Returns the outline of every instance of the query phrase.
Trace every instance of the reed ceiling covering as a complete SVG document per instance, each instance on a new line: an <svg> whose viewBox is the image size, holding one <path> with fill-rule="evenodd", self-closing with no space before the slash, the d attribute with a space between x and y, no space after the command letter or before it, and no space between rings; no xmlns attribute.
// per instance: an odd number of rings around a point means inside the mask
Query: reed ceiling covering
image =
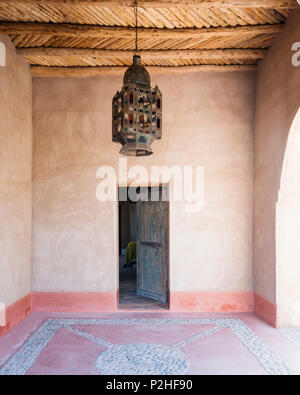
<svg viewBox="0 0 300 395"><path fill-rule="evenodd" d="M205 70L252 70L264 56L273 39L280 33L290 13L298 7L296 0L206 0L200 1L163 0L157 1L139 0L138 14L139 18L139 48L141 52L143 65L148 66L154 71L175 72ZM104 73L123 72L125 67L132 63L132 56L135 45L135 29L134 0L0 0L0 32L8 33L19 52L23 54L32 67L33 75L96 75Z"/></svg>

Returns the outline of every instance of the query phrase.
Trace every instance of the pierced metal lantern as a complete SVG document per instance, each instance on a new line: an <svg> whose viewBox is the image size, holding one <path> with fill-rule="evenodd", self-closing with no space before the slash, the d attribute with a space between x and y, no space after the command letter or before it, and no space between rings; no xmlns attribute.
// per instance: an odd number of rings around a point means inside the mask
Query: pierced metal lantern
<svg viewBox="0 0 300 395"><path fill-rule="evenodd" d="M150 146L155 139L161 139L162 135L162 95L157 85L153 90L150 85L150 77L148 72L141 64L141 59L139 55L134 55L133 60L133 65L129 67L124 76L123 85L122 90L117 92L113 99L113 105L112 112L113 116L112 127L112 140L123 145L120 153L126 156L147 156L153 154Z"/></svg>

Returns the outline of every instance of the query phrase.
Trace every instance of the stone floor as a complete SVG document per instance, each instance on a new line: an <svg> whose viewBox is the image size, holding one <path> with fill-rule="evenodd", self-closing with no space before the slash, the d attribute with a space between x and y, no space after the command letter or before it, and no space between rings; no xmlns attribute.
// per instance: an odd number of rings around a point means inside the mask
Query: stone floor
<svg viewBox="0 0 300 395"><path fill-rule="evenodd" d="M299 330L275 330L252 313L236 314L177 314L161 312L157 313L76 314L58 314L34 313L26 319L8 334L0 340L0 374L7 375L12 374L45 375L58 374L171 374L175 375L188 374L240 374L277 375L300 374L300 357Z"/></svg>
<svg viewBox="0 0 300 395"><path fill-rule="evenodd" d="M126 310L139 310L155 310L168 309L168 306L158 301L153 300L137 295L137 275L136 266L132 267L124 267L125 261L125 256L120 256L119 259L119 308Z"/></svg>

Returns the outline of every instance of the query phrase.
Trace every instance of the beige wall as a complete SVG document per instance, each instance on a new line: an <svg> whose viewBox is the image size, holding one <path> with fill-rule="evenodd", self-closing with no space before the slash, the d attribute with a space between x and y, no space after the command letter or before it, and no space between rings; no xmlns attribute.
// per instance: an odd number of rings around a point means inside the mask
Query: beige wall
<svg viewBox="0 0 300 395"><path fill-rule="evenodd" d="M7 56L6 67L0 67L0 252L0 302L10 305L31 292L31 228L32 220L31 178L32 156L32 80L29 67L21 57L16 56L14 48L9 39L5 35L0 35L0 41L6 45Z"/></svg>
<svg viewBox="0 0 300 395"><path fill-rule="evenodd" d="M152 84L158 83L163 93L164 116L163 121L163 139L153 145L154 155L146 158L129 159L129 164L145 164L149 170L151 165L202 165L205 170L205 207L200 213L186 213L182 203L171 202L170 213L170 286L172 291L252 291L252 219L253 155L253 126L255 73L204 73L184 75L154 75ZM34 180L33 189L34 200L33 247L33 291L105 291L116 290L118 286L117 255L117 204L108 202L102 203L96 200L96 189L99 182L96 178L97 168L102 165L113 165L117 170L120 146L111 142L111 100L116 91L121 88L122 76L109 76L90 78L34 78L34 144L33 167Z"/></svg>
<svg viewBox="0 0 300 395"><path fill-rule="evenodd" d="M291 50L293 42L300 42L300 11L296 11L291 17L283 32L272 46L265 61L260 65L257 78L255 130L255 197L254 220L254 291L274 304L280 304L278 297L278 264L276 268L276 236L275 232L276 222L276 205L278 198L283 161L287 140L291 126L300 104L300 67L293 67L291 60L293 54ZM290 271L286 265L285 272Z"/></svg>
<svg viewBox="0 0 300 395"><path fill-rule="evenodd" d="M276 211L276 257L278 322L279 326L300 326L300 218L300 106L290 130L283 165L280 189Z"/></svg>

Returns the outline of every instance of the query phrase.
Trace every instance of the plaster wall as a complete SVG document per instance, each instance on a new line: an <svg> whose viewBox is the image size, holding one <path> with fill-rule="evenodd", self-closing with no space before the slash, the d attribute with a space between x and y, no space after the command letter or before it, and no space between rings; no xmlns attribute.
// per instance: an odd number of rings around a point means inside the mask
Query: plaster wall
<svg viewBox="0 0 300 395"><path fill-rule="evenodd" d="M289 132L288 141L284 159L279 196L276 208L276 236L277 288L278 326L300 326L300 246L299 242L300 238L300 107Z"/></svg>
<svg viewBox="0 0 300 395"><path fill-rule="evenodd" d="M198 213L186 213L185 203L170 201L170 291L185 292L252 292L253 125L255 90L255 73L229 72L180 75L152 75L152 85L158 84L163 93L163 139L153 144L154 155L146 158L129 158L128 168L133 165L145 165L148 170L151 165L199 165L204 167L205 176L204 180L205 198L204 208ZM113 202L99 202L96 198L96 190L100 180L96 178L97 169L103 165L109 165L118 170L120 145L111 142L111 99L123 83L120 75L86 78L33 78L34 98L33 211L33 292L108 292L118 290L118 245L117 204Z"/></svg>
<svg viewBox="0 0 300 395"><path fill-rule="evenodd" d="M31 245L32 211L31 175L32 163L32 79L28 64L20 56L16 55L14 47L7 36L0 34L0 43L5 44L6 52L6 67L0 66L0 252L0 302L9 306L31 293Z"/></svg>
<svg viewBox="0 0 300 395"><path fill-rule="evenodd" d="M275 305L279 303L278 296L279 285L278 266L278 260L276 256L276 204L278 200L278 195L286 146L291 126L300 105L300 67L292 66L292 56L296 53L291 50L294 43L300 41L300 11L295 11L290 18L282 33L271 47L266 58L259 68L257 77L255 131L255 162L254 235L254 292ZM277 225L277 229L281 229L287 235L289 224L285 221L281 226ZM286 266L284 272L297 274ZM289 255L293 254L292 250L289 250Z"/></svg>

